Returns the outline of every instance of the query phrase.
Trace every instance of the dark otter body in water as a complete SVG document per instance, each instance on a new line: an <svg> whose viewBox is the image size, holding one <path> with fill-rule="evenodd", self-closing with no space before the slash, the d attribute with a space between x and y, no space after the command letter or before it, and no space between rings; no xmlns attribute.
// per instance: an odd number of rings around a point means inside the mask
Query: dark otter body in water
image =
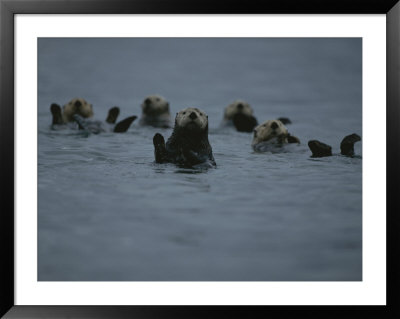
<svg viewBox="0 0 400 319"><path fill-rule="evenodd" d="M242 132L253 132L253 130L258 124L257 120L254 116L241 113L236 113L233 117L232 121L237 131Z"/></svg>
<svg viewBox="0 0 400 319"><path fill-rule="evenodd" d="M216 165L212 152L212 148L208 139L208 123L207 114L196 108L188 108L177 113L173 132L166 144L163 136L158 133L154 136L153 141L155 149L155 159L156 163L173 163L185 167L192 167L201 164L209 164L211 167Z"/></svg>
<svg viewBox="0 0 400 319"><path fill-rule="evenodd" d="M242 132L252 132L254 128L258 124L256 119L253 114L253 110L250 105L246 102L241 100L237 100L227 106L224 111L224 118L223 123L226 125L233 125L237 131Z"/></svg>

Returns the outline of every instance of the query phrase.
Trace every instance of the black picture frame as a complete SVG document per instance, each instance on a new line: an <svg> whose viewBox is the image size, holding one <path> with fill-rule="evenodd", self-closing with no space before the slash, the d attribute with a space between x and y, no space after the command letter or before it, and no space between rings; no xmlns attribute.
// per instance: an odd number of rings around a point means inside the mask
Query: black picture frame
<svg viewBox="0 0 400 319"><path fill-rule="evenodd" d="M400 111L400 77L399 73L400 41L400 3L396 0L299 0L249 1L238 3L209 1L145 0L130 1L126 0L41 0L0 0L1 41L0 102L0 134L1 146L0 165L2 190L1 194L0 237L1 241L0 284L0 314L6 318L154 318L168 317L175 318L214 317L230 317L234 315L242 317L284 317L302 318L317 317L352 318L359 316L378 318L400 318L400 311L398 294L399 278L399 263L396 258L399 241L398 218L399 206L396 194L399 177L397 166L399 162ZM386 14L387 22L387 136L386 140L387 174L387 306L189 306L14 306L14 127L14 14L52 14L143 14L147 13L158 14L257 14L301 14ZM378 112L381 106L376 106Z"/></svg>

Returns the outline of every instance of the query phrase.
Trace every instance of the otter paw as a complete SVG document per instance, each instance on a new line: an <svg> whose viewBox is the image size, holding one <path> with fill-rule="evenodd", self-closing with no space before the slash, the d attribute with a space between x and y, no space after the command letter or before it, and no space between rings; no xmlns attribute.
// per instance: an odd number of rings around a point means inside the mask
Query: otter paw
<svg viewBox="0 0 400 319"><path fill-rule="evenodd" d="M121 121L116 124L113 131L117 133L122 133L126 132L129 128L131 124L137 117L138 116L131 116Z"/></svg>
<svg viewBox="0 0 400 319"><path fill-rule="evenodd" d="M289 143L296 143L300 144L300 142L299 138L296 137L289 134L287 137L288 144Z"/></svg>
<svg viewBox="0 0 400 319"><path fill-rule="evenodd" d="M106 122L111 124L115 124L117 119L120 112L120 111L119 107L115 106L109 110L108 115L106 119Z"/></svg>
<svg viewBox="0 0 400 319"><path fill-rule="evenodd" d="M62 111L60 105L53 103L50 108L52 115L52 125L58 125L63 124L62 113Z"/></svg>
<svg viewBox="0 0 400 319"><path fill-rule="evenodd" d="M60 113L61 115L61 109L60 105L59 105L55 103L54 103L52 104L51 105L51 112L52 114L56 114Z"/></svg>
<svg viewBox="0 0 400 319"><path fill-rule="evenodd" d="M342 141L340 147L341 150L341 154L347 156L353 156L354 154L354 143L355 143L361 140L361 138L359 135L355 134L353 134L346 136Z"/></svg>
<svg viewBox="0 0 400 319"><path fill-rule="evenodd" d="M157 132L153 138L154 149L155 161L157 163L161 163L165 162L166 154L166 149L164 137L160 134L158 133Z"/></svg>
<svg viewBox="0 0 400 319"><path fill-rule="evenodd" d="M160 133L156 133L153 138L153 143L155 147L161 146L165 146L165 142L164 138Z"/></svg>
<svg viewBox="0 0 400 319"><path fill-rule="evenodd" d="M312 140L308 142L308 145L310 149L312 152L312 157L321 157L332 156L332 150L331 146L328 145L323 143L316 140Z"/></svg>

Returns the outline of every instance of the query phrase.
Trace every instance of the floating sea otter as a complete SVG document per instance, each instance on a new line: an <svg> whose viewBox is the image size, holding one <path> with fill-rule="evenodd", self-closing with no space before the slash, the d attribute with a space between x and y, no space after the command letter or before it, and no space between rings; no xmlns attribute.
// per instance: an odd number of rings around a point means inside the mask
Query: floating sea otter
<svg viewBox="0 0 400 319"><path fill-rule="evenodd" d="M212 167L216 165L213 155L211 146L208 139L208 116L204 112L197 108L187 108L177 113L175 120L175 125L171 136L166 144L163 135L156 133L153 139L155 159L155 163L174 163L186 167L192 167L199 164L207 164Z"/></svg>
<svg viewBox="0 0 400 319"><path fill-rule="evenodd" d="M145 98L141 106L142 108L142 115L140 121L140 125L149 125L155 127L166 128L170 127L171 123L169 104L167 100L162 97L158 95L152 95Z"/></svg>
<svg viewBox="0 0 400 319"><path fill-rule="evenodd" d="M225 108L224 112L223 125L234 125L237 131L244 132L252 132L254 128L258 123L256 119L253 114L253 110L250 105L250 104L244 101L240 100L236 100Z"/></svg>
<svg viewBox="0 0 400 319"><path fill-rule="evenodd" d="M109 110L107 118L105 122L88 118L83 117L81 112L76 112L72 115L72 119L78 124L78 128L86 131L90 133L97 134L101 132L117 132L119 133L126 132L129 128L131 124L137 117L133 116L127 118L115 124L120 111L118 107L114 107ZM52 120L52 129L56 130L71 127L70 123L66 123L63 118L61 107L57 104L53 103L51 106Z"/></svg>
<svg viewBox="0 0 400 319"><path fill-rule="evenodd" d="M254 129L254 135L252 143L253 150L260 152L277 150L281 149L283 145L295 143L299 144L300 140L296 137L291 135L283 124L280 120L269 120L259 125Z"/></svg>

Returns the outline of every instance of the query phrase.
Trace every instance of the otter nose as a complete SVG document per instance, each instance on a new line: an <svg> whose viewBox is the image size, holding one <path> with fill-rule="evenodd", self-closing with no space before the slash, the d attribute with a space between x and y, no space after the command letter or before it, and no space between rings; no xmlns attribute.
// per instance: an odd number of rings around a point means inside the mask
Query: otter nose
<svg viewBox="0 0 400 319"><path fill-rule="evenodd" d="M237 106L238 110L242 110L244 108L243 104L239 103Z"/></svg>
<svg viewBox="0 0 400 319"><path fill-rule="evenodd" d="M146 106L147 105L150 105L151 103L151 102L150 98L146 98L144 102Z"/></svg>
<svg viewBox="0 0 400 319"><path fill-rule="evenodd" d="M273 122L271 126L272 129L277 129L278 128L278 124L275 122Z"/></svg>
<svg viewBox="0 0 400 319"><path fill-rule="evenodd" d="M78 99L75 103L76 108L77 107L80 107L82 104Z"/></svg>
<svg viewBox="0 0 400 319"><path fill-rule="evenodd" d="M195 120L197 118L197 114L194 112L193 112L189 115L190 119Z"/></svg>

